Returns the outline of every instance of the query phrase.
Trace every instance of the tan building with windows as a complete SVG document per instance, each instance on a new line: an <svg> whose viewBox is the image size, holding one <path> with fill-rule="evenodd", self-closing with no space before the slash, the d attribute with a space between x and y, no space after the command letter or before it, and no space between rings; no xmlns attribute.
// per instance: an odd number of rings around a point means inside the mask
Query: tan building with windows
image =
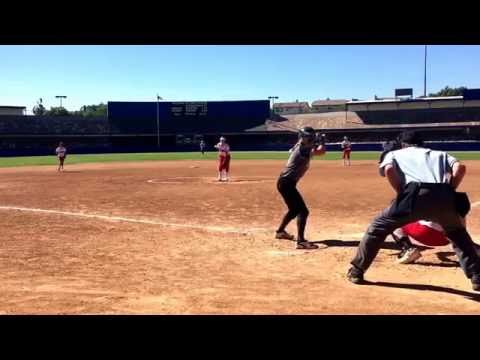
<svg viewBox="0 0 480 360"><path fill-rule="evenodd" d="M331 99L328 99L324 100L317 100L312 103L312 112L321 113L328 112L332 112L345 111L348 100L341 99L329 100Z"/></svg>
<svg viewBox="0 0 480 360"><path fill-rule="evenodd" d="M273 109L274 113L282 115L287 114L294 114L309 113L310 111L310 107L308 103L309 102L300 102L297 100L296 102L282 103L276 103L273 105Z"/></svg>

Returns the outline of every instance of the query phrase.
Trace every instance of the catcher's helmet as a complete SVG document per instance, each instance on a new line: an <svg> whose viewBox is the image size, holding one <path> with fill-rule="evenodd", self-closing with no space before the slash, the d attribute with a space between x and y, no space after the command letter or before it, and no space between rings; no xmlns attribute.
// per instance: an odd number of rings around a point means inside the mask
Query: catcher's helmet
<svg viewBox="0 0 480 360"><path fill-rule="evenodd" d="M302 139L306 139L312 141L314 141L316 136L315 132L313 128L309 126L305 127L304 127L299 130L299 138Z"/></svg>

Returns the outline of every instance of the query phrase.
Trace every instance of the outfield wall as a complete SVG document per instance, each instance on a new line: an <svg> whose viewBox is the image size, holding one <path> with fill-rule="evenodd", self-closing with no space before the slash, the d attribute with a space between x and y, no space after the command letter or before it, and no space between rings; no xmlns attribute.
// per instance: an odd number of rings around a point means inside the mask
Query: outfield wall
<svg viewBox="0 0 480 360"><path fill-rule="evenodd" d="M108 138L81 138L75 137L63 139L70 154L130 153L157 152L156 137L148 136L141 137L112 139ZM251 135L247 136L230 134L227 138L233 152L238 151L288 151L297 140L296 134L285 134L280 137L278 135L274 137L264 134ZM4 143L0 148L0 156L8 157L13 156L27 156L54 155L54 151L58 143L56 138L30 139L13 139L14 147ZM460 141L426 141L429 148L448 151L480 151L480 141L476 140ZM179 145L175 143L175 136L161 138L161 152L180 152L199 151L198 143L183 144ZM386 138L379 141L367 141L361 142L353 141L353 151L382 151L382 141L391 140ZM210 137L206 136L207 152L216 152L213 146L218 140L216 136ZM340 141L329 141L327 145L327 151L341 151Z"/></svg>

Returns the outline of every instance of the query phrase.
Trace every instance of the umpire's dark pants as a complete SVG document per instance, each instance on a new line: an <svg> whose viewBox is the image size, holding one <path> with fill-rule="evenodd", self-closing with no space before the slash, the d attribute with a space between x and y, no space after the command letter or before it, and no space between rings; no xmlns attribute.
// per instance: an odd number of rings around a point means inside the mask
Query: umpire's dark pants
<svg viewBox="0 0 480 360"><path fill-rule="evenodd" d="M408 208L398 209L398 200L376 217L372 222L359 245L356 255L350 264L366 272L373 261L386 237L396 229L405 225L422 219L437 222L443 227L458 257L462 268L469 279L474 275L480 275L480 259L476 252L474 243L462 223L461 218L456 209L455 191L448 185L444 184L419 184Z"/></svg>

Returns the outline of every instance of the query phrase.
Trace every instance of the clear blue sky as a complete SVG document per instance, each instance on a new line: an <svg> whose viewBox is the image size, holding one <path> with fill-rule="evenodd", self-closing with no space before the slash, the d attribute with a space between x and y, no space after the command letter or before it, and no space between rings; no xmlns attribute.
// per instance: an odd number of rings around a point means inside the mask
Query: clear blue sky
<svg viewBox="0 0 480 360"><path fill-rule="evenodd" d="M154 101L157 93L166 100L178 101L189 100L214 100L265 99L270 95L280 96L278 101L313 100L327 98L351 98L368 99L374 96L393 96L394 88L413 87L415 96L423 95L423 72L424 50L423 46L227 46L0 46L0 105L14 105L27 106L29 113L38 98L42 97L47 108L59 105L55 95L68 95L64 105L68 110L77 110L81 105L112 101ZM480 46L428 46L427 92L437 91L447 85L452 86L480 87Z"/></svg>

